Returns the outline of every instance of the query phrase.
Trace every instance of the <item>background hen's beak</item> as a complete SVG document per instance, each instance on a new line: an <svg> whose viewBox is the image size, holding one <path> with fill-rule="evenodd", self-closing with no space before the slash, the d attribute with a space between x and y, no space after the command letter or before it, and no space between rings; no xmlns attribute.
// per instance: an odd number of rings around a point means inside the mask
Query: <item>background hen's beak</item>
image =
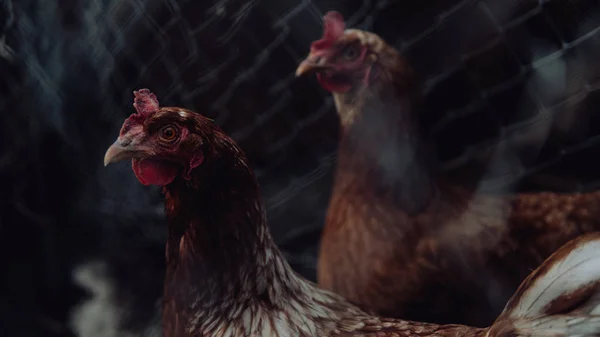
<svg viewBox="0 0 600 337"><path fill-rule="evenodd" d="M111 163L126 159L132 158L135 151L135 147L131 145L131 141L127 139L123 139L119 138L109 147L105 154L104 159L104 167Z"/></svg>
<svg viewBox="0 0 600 337"><path fill-rule="evenodd" d="M325 70L330 68L330 65L327 64L326 58L322 57L312 54L310 54L307 58L300 63L296 70L296 78L307 74Z"/></svg>

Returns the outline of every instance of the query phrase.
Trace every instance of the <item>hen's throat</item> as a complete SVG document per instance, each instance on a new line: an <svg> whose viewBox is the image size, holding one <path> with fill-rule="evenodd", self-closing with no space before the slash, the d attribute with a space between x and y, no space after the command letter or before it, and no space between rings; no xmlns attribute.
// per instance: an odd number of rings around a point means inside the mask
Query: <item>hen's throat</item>
<svg viewBox="0 0 600 337"><path fill-rule="evenodd" d="M419 131L419 127L413 119L411 101L406 97L399 97L389 94L368 94L355 98L337 98L336 102L342 123L342 132L339 148L336 185L337 192L357 195L366 193L377 198L384 198L397 205L409 213L420 212L437 192L438 187L432 159Z"/></svg>

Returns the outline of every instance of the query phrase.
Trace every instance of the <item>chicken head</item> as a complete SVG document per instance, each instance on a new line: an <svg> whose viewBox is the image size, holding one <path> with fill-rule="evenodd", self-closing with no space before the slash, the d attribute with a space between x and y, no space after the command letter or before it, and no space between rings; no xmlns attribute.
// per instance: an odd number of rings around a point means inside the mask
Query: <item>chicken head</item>
<svg viewBox="0 0 600 337"><path fill-rule="evenodd" d="M385 75L385 70L397 68L398 53L390 47L378 36L369 32L353 29L346 29L343 16L339 12L331 11L324 16L324 31L322 39L312 42L309 55L301 62L296 71L296 77L311 73L316 73L317 79L323 88L333 93L346 93L361 87L368 87L383 77L392 78Z"/></svg>
<svg viewBox="0 0 600 337"><path fill-rule="evenodd" d="M134 173L138 180L145 185L157 185L162 186L170 184L180 173L184 179L189 179L191 170L199 166L205 160L202 149L203 143L202 130L208 127L212 122L208 119L185 109L165 107L161 108L155 95L147 89L142 89L134 92L134 105L136 112L126 119L120 131L119 137L108 149L104 158L104 165L126 159L131 159Z"/></svg>

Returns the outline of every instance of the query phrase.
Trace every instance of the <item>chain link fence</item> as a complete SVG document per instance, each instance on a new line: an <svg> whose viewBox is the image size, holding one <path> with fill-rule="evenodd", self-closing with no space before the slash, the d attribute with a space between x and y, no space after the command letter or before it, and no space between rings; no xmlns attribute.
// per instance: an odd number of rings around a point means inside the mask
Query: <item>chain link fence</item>
<svg viewBox="0 0 600 337"><path fill-rule="evenodd" d="M396 1L226 0L209 1L173 0L2 0L0 8L0 107L2 122L0 174L7 183L2 191L0 230L6 296L0 296L0 316L8 319L6 333L25 336L69 336L74 325L85 336L123 336L127 330L137 335L155 316L162 285L164 228L159 190L138 185L127 167L102 168L101 159L106 146L112 142L124 118L132 112L132 90L146 87L152 89L165 105L181 105L211 117L244 147L260 180L273 234L295 269L314 280L317 245L331 187L339 125L330 96L311 79L295 79L295 67L322 32L321 17L328 9L343 12L350 26L375 31L403 52L422 79L427 109L421 117L445 169L460 174L473 165L484 169L480 186L491 191L536 190L574 191L597 188L600 127L599 107L600 7L595 0L454 0ZM67 321L72 310L89 296L96 300ZM76 281L86 292L72 285L73 267L88 266L75 272Z"/></svg>

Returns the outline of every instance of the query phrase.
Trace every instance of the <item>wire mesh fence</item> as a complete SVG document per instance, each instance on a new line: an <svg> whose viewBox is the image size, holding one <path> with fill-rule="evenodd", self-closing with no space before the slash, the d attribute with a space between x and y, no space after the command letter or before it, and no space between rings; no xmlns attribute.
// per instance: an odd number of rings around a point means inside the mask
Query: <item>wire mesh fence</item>
<svg viewBox="0 0 600 337"><path fill-rule="evenodd" d="M166 105L181 105L213 118L245 149L259 178L274 235L294 267L313 280L318 239L328 201L338 135L338 123L331 97L311 79L295 79L294 68L322 32L321 16L329 9L339 10L351 26L374 31L402 51L421 78L427 107L422 118L445 169L458 172L474 163L488 170L480 185L491 190L509 188L526 189L579 190L595 188L600 121L599 113L600 7L595 1L539 0L316 1L304 0L223 0L206 2L179 0L63 0L54 2L37 0L3 1L0 10L0 106L3 132L0 174L9 182L2 199L1 244L8 273L6 289L20 289L0 302L2 310L36 317L29 326L18 319L11 323L16 330L45 335L66 335L65 315L82 296L69 284L73 266L92 257L109 261L111 277L121 291L118 307L145 309L115 319L134 330L149 322L162 282L146 282L162 272L163 225L158 191L139 186L125 168L100 169L102 152L115 136L124 117L132 112L132 90L150 87ZM13 238L28 237L31 246L24 251ZM22 279L44 280L23 284Z"/></svg>

